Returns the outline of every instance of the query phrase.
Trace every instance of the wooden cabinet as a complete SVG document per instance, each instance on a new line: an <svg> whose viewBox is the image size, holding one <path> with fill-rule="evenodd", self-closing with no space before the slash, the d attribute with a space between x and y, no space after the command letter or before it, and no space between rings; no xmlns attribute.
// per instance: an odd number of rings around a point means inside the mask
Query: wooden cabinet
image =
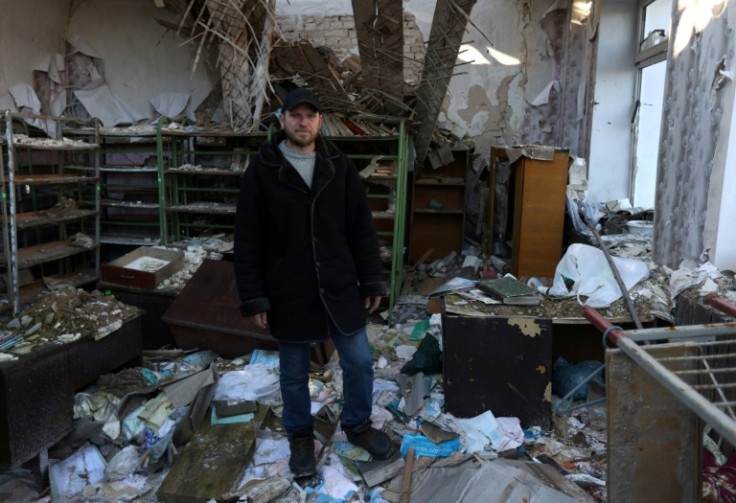
<svg viewBox="0 0 736 503"><path fill-rule="evenodd" d="M508 208L510 212L508 219L511 224L511 258L510 271L517 277L528 276L553 277L557 265L562 256L562 251L569 155L567 151L546 149L543 156L534 157L522 155L511 162L511 175L509 185L509 201ZM491 157L494 163L509 161L505 149L492 149Z"/></svg>
<svg viewBox="0 0 736 503"><path fill-rule="evenodd" d="M431 250L431 254L424 258L431 260L442 258L452 251L458 252L462 250L465 220L465 204L466 174L471 161L472 149L458 149L452 151L453 161L435 169L427 167L413 179L413 183L409 256L409 262L413 264Z"/></svg>
<svg viewBox="0 0 736 503"><path fill-rule="evenodd" d="M2 210L3 224L3 255L0 259L0 265L7 292L5 307L12 306L14 313L19 312L21 304L32 302L43 289L45 282L60 279L74 286L80 286L97 281L100 269L99 179L99 147L96 121L90 121L89 133L76 139L60 137L66 118L5 113L3 126L6 150L6 160L2 174L3 188ZM55 130L58 138L50 138L40 131L29 128L25 120L42 121ZM72 119L78 123L84 121L80 119Z"/></svg>

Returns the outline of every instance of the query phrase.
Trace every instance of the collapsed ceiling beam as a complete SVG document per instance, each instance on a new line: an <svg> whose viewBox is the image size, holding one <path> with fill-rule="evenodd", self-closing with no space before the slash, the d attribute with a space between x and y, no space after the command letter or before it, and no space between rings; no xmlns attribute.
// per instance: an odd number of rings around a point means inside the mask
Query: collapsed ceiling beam
<svg viewBox="0 0 736 503"><path fill-rule="evenodd" d="M362 76L364 89L375 93L380 96L390 96L395 99L383 101L382 113L397 115L402 113L404 80L403 75L403 9L402 0L352 0L353 11L361 63L363 69L370 68L370 72L363 72ZM395 57L385 57L390 53Z"/></svg>
<svg viewBox="0 0 736 503"><path fill-rule="evenodd" d="M428 152L430 143L448 86L453 73L457 56L465 31L470 12L476 0L437 0L430 33L421 80L416 93L415 120L419 125L415 136L416 158L416 167L420 172Z"/></svg>

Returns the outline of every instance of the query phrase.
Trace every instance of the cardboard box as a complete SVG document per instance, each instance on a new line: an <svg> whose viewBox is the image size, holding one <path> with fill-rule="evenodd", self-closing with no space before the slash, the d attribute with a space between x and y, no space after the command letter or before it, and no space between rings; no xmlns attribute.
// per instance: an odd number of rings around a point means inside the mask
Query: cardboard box
<svg viewBox="0 0 736 503"><path fill-rule="evenodd" d="M107 264L101 266L102 281L143 289L154 290L157 284L183 268L185 264L184 253L151 247L139 247L131 252Z"/></svg>

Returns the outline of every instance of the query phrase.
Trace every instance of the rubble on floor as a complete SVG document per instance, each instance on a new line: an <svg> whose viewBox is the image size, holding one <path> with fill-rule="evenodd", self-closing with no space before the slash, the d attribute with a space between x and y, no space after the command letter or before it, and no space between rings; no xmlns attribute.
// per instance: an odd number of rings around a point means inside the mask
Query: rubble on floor
<svg viewBox="0 0 736 503"><path fill-rule="evenodd" d="M322 368L314 367L310 382L319 440L316 445L320 475L309 481L293 481L288 468L288 442L278 419L281 407L278 389L278 353L256 350L253 354L228 361L207 350L167 359L157 352L140 367L102 376L95 384L75 396L75 431L50 450L50 490L54 501L177 501L175 491L161 498L168 474L188 450L199 449L193 443L202 430L216 424L220 431L255 422L259 412L243 412L257 402L269 410L261 415L252 456L240 454L239 477L232 478L222 492L210 496L219 500L225 492L242 502L259 493L261 501L305 501L310 493L320 501L397 501L406 464L401 456L382 462L371 462L369 453L349 444L337 424L341 407L342 372L335 358ZM590 446L565 444L566 439L537 429L522 430L516 418L495 418L490 410L477 418L463 419L442 412L443 398L441 375L417 372L412 376L400 373L415 357L422 340L438 336L442 329L435 323L418 336L414 329L428 326L420 321L392 327L369 324L369 336L377 361L372 419L375 426L390 434L405 456L410 447L416 453L411 492L416 501L450 501L443 496L433 500L420 495L432 493L440 475L453 477L456 485L465 484L471 492L502 491L493 480L509 477L504 483L516 491L533 491L531 501L548 501L551 494L560 496L559 501L593 501L580 486L566 479L560 470L532 464L535 457L543 454L575 473L574 463L582 459L599 484L605 469L589 467L597 461ZM203 408L213 405L192 432L188 443L176 438L182 421L189 416L198 395L211 380L188 386L188 393L170 393L170 386L206 372L208 368L216 369L219 378ZM233 462L230 445L210 443L209 456L201 470ZM216 403L243 406L218 415ZM10 478L12 489L0 485L0 492L17 489L19 475ZM576 433L586 427L578 420ZM526 472L523 483L514 477ZM513 451L515 460L504 459Z"/></svg>
<svg viewBox="0 0 736 503"><path fill-rule="evenodd" d="M485 277L478 265L490 262L472 249L413 269L413 289L398 301L390 324L369 322L367 332L375 363L373 425L389 434L401 451L388 461L373 461L367 452L350 444L338 425L342 402L342 371L335 357L324 366L314 365L310 376L319 474L306 480L294 480L288 468L288 442L279 420L282 408L278 382L278 353L260 350L229 360L211 351L160 350L144 352L141 366L106 375L75 396L75 431L50 449L49 488L42 492L31 469L0 471L0 496L9 495L21 501L182 501L188 498L223 501L303 502L369 501L373 503L397 502L407 495L414 501L450 501L461 493L476 501L507 501L510 494L523 496L528 501L606 501L607 468L607 423L605 402L593 398L605 396L604 381L589 381L589 396L567 395L570 385L551 396L552 426L546 429L534 424L522 424L516 417L496 417L491 409L471 418L459 418L446 411L442 372L442 316L429 313L431 291L452 277ZM663 311L659 318L671 317L677 294L686 290L717 291L727 299L733 290L733 279L707 266L694 270L671 271L653 265L639 247L634 255L647 261L649 276L630 291L642 312ZM711 444L706 490L720 491L719 485L733 479L724 455ZM36 324L58 323L60 331L71 332L54 314L62 305L58 297L50 298L30 321L14 320L15 329L31 330ZM82 305L100 306L115 299L94 292L81 300L68 300L61 311L79 313ZM562 302L579 309L577 299L544 299L539 306L512 306L516 309L547 309ZM203 256L200 243L188 250L195 262ZM466 298L447 294L446 303L470 301ZM484 309L482 301L465 305L463 309ZM96 317L105 327L110 323L97 309ZM109 305L104 312L112 314L125 309Z"/></svg>
<svg viewBox="0 0 736 503"><path fill-rule="evenodd" d="M89 293L78 288L59 288L45 294L31 307L5 323L0 330L0 361L14 360L20 355L28 354L49 345L67 343L80 338L84 334L93 334L96 341L120 328L124 322L137 316L140 310L136 307L118 302L115 298L96 291Z"/></svg>

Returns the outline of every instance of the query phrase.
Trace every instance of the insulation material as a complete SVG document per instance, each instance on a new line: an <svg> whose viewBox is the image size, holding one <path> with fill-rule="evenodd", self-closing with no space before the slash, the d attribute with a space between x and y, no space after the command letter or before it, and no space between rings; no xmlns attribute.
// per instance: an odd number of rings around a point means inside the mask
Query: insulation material
<svg viewBox="0 0 736 503"><path fill-rule="evenodd" d="M194 6L197 2L193 0L187 7L185 13L196 17L191 34L198 30L199 45L197 59L201 53L205 44L215 40L219 41L219 51L216 66L220 72L224 103L223 107L232 127L250 131L257 130L260 124L260 117L266 95L265 90L270 87L269 70L269 54L271 47L274 24L275 0L206 0L203 7L197 13Z"/></svg>

